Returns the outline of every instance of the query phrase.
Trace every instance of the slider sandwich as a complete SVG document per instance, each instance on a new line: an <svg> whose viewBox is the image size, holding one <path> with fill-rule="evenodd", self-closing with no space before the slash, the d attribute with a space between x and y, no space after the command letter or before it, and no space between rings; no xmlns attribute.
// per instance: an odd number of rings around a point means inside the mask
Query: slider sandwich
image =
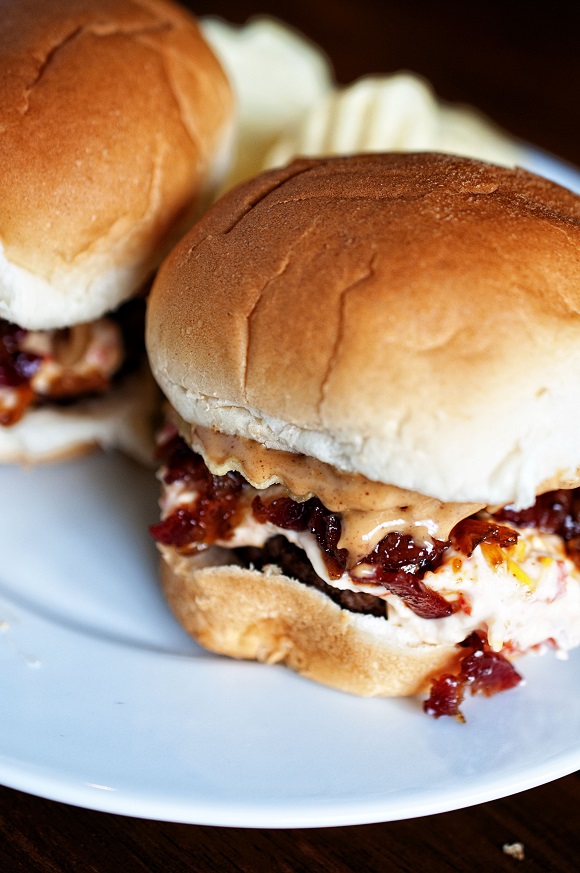
<svg viewBox="0 0 580 873"><path fill-rule="evenodd" d="M146 415L154 404L155 390L146 369L143 342L144 303L133 299L143 294L156 267L176 240L193 223L210 188L224 167L232 128L232 93L223 71L188 13L168 0L62 0L46 4L21 0L1 3L0 30L0 461L30 462L70 456L96 445L120 445L139 453L147 427Z"/></svg>
<svg viewBox="0 0 580 873"><path fill-rule="evenodd" d="M146 340L153 373L172 407L161 438L162 520L152 529L162 552L162 578L168 601L185 628L207 649L235 657L285 663L309 678L355 694L395 696L430 692L423 706L433 715L457 715L466 689L488 695L517 685L521 678L512 660L529 651L565 653L580 642L580 441L574 424L580 400L580 197L533 174L440 154L386 154L298 161L245 183L218 202L167 258L156 278L148 306Z"/></svg>

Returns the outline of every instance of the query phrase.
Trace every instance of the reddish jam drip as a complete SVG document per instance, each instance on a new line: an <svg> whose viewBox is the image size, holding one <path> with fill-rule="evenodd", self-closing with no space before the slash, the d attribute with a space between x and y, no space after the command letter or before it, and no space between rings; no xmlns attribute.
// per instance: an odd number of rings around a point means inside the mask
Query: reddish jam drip
<svg viewBox="0 0 580 873"><path fill-rule="evenodd" d="M472 694L481 693L488 696L507 690L519 684L522 678L509 661L498 652L486 650L477 650L462 660L462 673L471 690Z"/></svg>
<svg viewBox="0 0 580 873"><path fill-rule="evenodd" d="M150 532L157 541L166 545L172 545L178 549L182 549L191 545L205 537L206 530L197 520L194 514L184 506L174 511L169 517L150 527Z"/></svg>
<svg viewBox="0 0 580 873"><path fill-rule="evenodd" d="M459 721L465 721L460 708L467 687L473 695L479 693L489 696L508 690L518 685L522 680L521 676L504 656L497 652L492 651L487 642L486 635L481 631L475 631L459 645L471 651L462 658L458 675L445 674L433 681L429 698L423 704L424 712L436 718L445 715L455 716Z"/></svg>
<svg viewBox="0 0 580 873"><path fill-rule="evenodd" d="M451 542L454 547L469 557L476 547L483 543L495 544L503 548L507 548L516 544L518 537L517 532L510 528L496 523L470 517L458 523L451 532Z"/></svg>
<svg viewBox="0 0 580 873"><path fill-rule="evenodd" d="M167 483L185 479L198 494L194 502L177 508L170 516L150 528L150 532L157 541L184 551L193 551L210 546L218 540L227 540L239 521L240 505L240 494L245 482L238 473L230 472L222 476L212 476L200 457L191 452L179 437L175 437L161 449L168 467L163 480Z"/></svg>

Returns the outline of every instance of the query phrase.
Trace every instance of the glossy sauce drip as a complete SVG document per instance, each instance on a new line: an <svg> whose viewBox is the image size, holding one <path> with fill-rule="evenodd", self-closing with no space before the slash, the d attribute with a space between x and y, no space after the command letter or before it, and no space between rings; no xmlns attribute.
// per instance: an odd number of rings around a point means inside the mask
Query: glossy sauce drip
<svg viewBox="0 0 580 873"><path fill-rule="evenodd" d="M409 536L391 532L379 542L373 551L352 568L364 567L364 584L375 584L398 596L418 615L425 618L440 618L451 614L452 606L438 593L428 588L420 578L425 572L437 568L447 544L437 542L427 547L418 544ZM308 530L314 534L321 549L330 578L339 579L350 564L347 551L341 547L341 518L339 514L330 513L315 497L304 503L297 503L288 498L276 499L266 505L259 496L251 503L254 516L262 523L269 522L285 529L300 531Z"/></svg>
<svg viewBox="0 0 580 873"><path fill-rule="evenodd" d="M486 634L482 631L475 631L460 645L470 651L461 659L459 674L445 674L433 681L429 697L423 704L423 708L426 713L436 718L446 715L455 717L460 721L465 721L460 709L467 688L474 694L480 693L486 696L490 696L517 686L522 680L521 676L504 656L497 652L492 651L487 642Z"/></svg>
<svg viewBox="0 0 580 873"><path fill-rule="evenodd" d="M185 423L176 413L172 413L176 426L194 450L201 454L214 474L221 474L236 469L255 488L261 489L280 482L294 502L303 502L315 496L331 511L341 515L341 537L339 546L349 553L349 569L372 550L388 532L396 531L408 534L418 541L429 543L433 538L445 542L457 522L483 508L483 504L447 503L414 492L370 480L360 474L346 473L315 459L291 452L269 449L252 440Z"/></svg>

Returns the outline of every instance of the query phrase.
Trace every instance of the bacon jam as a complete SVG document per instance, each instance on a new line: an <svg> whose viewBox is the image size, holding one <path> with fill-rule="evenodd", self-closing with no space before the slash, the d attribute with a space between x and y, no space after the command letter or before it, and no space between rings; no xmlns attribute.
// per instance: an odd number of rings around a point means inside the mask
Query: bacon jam
<svg viewBox="0 0 580 873"><path fill-rule="evenodd" d="M472 695L479 693L489 696L515 687L522 681L522 677L513 666L501 653L493 651L487 643L486 635L481 631L474 631L459 645L469 651L460 661L460 671L456 674L445 674L433 680L429 697L423 702L423 710L432 717L453 716L460 722L466 721L459 707L463 701L466 689L470 690Z"/></svg>
<svg viewBox="0 0 580 873"><path fill-rule="evenodd" d="M140 299L125 304L115 313L92 322L56 330L28 330L0 318L0 426L8 427L16 424L30 407L49 404L68 404L81 398L107 392L117 378L135 368L143 353L144 304Z"/></svg>
<svg viewBox="0 0 580 873"><path fill-rule="evenodd" d="M222 476L212 475L200 457L192 452L179 436L174 436L161 446L160 454L163 465L162 479L166 486L181 480L193 494L191 502L180 505L158 524L152 526L151 533L158 542L172 546L186 554L207 548L218 541L227 541L246 510L251 488L239 473L228 473ZM355 565L354 572L363 562L366 566L365 582L383 586L400 597L407 606L422 618L440 618L452 614L453 606L441 595L426 586L422 580L426 572L437 567L448 544L435 541L431 547L420 546L408 535L389 533L363 561ZM315 497L300 503L284 496L265 503L259 495L251 500L251 512L258 523L270 523L283 530L312 533L318 543L330 579L338 579L347 571L348 551L338 546L341 534L340 514L331 512Z"/></svg>
<svg viewBox="0 0 580 873"><path fill-rule="evenodd" d="M22 346L28 332L17 326L0 318L0 425L9 426L19 420L27 407L32 401L34 392L30 386L30 381L39 368L42 360L41 356L23 350ZM1 402L4 395L5 403Z"/></svg>
<svg viewBox="0 0 580 873"><path fill-rule="evenodd" d="M330 511L315 497L299 502L283 495L267 500L250 486L239 473L230 472L220 476L211 474L200 456L195 454L178 435L174 434L161 445L159 454L163 467L162 478L166 486L176 482L184 483L192 498L172 508L168 515L150 530L158 542L174 547L183 553L191 553L230 539L248 508L258 523L269 523L282 530L311 533L319 545L329 579L339 579L347 572L349 555L346 549L339 547L341 532L341 515ZM358 578L357 571L364 563L364 583L379 586L398 597L419 617L429 619L442 618L451 614L461 604L448 602L440 593L429 588L423 580L426 573L437 569L450 546L469 557L476 547L484 543L506 548L514 546L519 538L516 530L498 522L499 515L486 518L469 517L453 527L449 542L433 541L430 545L416 543L411 536L397 532L389 532L366 557L348 570L354 580ZM570 519L570 503L565 511L558 508L559 492L553 492L552 505L548 494L543 497L540 519L551 531L557 526L571 532L576 531Z"/></svg>
<svg viewBox="0 0 580 873"><path fill-rule="evenodd" d="M240 496L245 483L240 474L232 472L222 476L212 475L199 455L194 454L179 437L175 437L164 446L165 464L164 483L168 485L181 480L196 493L195 502L179 507L166 518L149 529L158 542L175 547L185 554L208 547L219 540L227 540L241 515Z"/></svg>
<svg viewBox="0 0 580 873"><path fill-rule="evenodd" d="M442 619L459 612L471 615L471 608L461 591L448 597L429 587L424 578L447 562L455 573L461 573L462 564L480 545L485 560L493 565L494 556L513 565L509 550L518 546L520 534L516 528L534 527L539 533L560 534L572 559L580 552L580 491L555 491L541 496L533 507L521 512L509 507L493 514L482 512L461 521L454 526L447 541L416 542L407 532L389 531L364 559L351 563L347 549L341 547L341 513L328 510L316 496L302 501L293 500L280 486L257 493L239 472L213 475L200 456L195 454L174 430L168 429L159 451L165 488L163 519L150 530L158 542L173 547L183 554L192 554L218 543L222 546L232 541L236 561L245 566L277 565L285 574L325 593L343 609L388 619L385 597L393 594L420 619ZM460 707L467 691L489 695L515 687L522 678L502 652L519 647L508 642L492 648L485 628L470 633L461 645L465 650L457 673L447 673L435 679L423 709L436 718L447 714L462 720ZM310 534L318 544L326 575L324 580L317 574L295 535ZM268 525L275 530L255 539L263 545L244 545L244 535L234 543L236 531L250 519L259 525ZM330 583L350 575L351 585L344 590ZM376 595L368 591L376 586L380 590Z"/></svg>
<svg viewBox="0 0 580 873"><path fill-rule="evenodd" d="M559 536L564 540L568 554L579 568L580 566L580 488L565 490L561 489L545 493L537 497L535 503L530 507L523 510L516 510L510 506L505 507L495 514L495 518L521 528L534 527L544 533L555 534Z"/></svg>

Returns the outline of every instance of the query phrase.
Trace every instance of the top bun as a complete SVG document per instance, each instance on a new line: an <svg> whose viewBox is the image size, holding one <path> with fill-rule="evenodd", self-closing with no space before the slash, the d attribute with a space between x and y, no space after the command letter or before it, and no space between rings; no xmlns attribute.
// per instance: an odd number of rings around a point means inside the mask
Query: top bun
<svg viewBox="0 0 580 873"><path fill-rule="evenodd" d="M285 169L266 173L226 195L167 258L155 283L148 313L147 342L154 375L182 419L261 441L268 447L304 453L345 470L447 501L529 505L539 489L577 484L580 458L580 198L557 185L522 170L509 170L472 160L436 154L387 154L297 161Z"/></svg>
<svg viewBox="0 0 580 873"><path fill-rule="evenodd" d="M3 9L0 19L0 159L2 190L0 209L0 316L29 328L60 327L94 319L134 294L193 218L192 210L224 155L231 127L232 97L226 77L191 16L167 0L61 0L55 4L22 0Z"/></svg>

